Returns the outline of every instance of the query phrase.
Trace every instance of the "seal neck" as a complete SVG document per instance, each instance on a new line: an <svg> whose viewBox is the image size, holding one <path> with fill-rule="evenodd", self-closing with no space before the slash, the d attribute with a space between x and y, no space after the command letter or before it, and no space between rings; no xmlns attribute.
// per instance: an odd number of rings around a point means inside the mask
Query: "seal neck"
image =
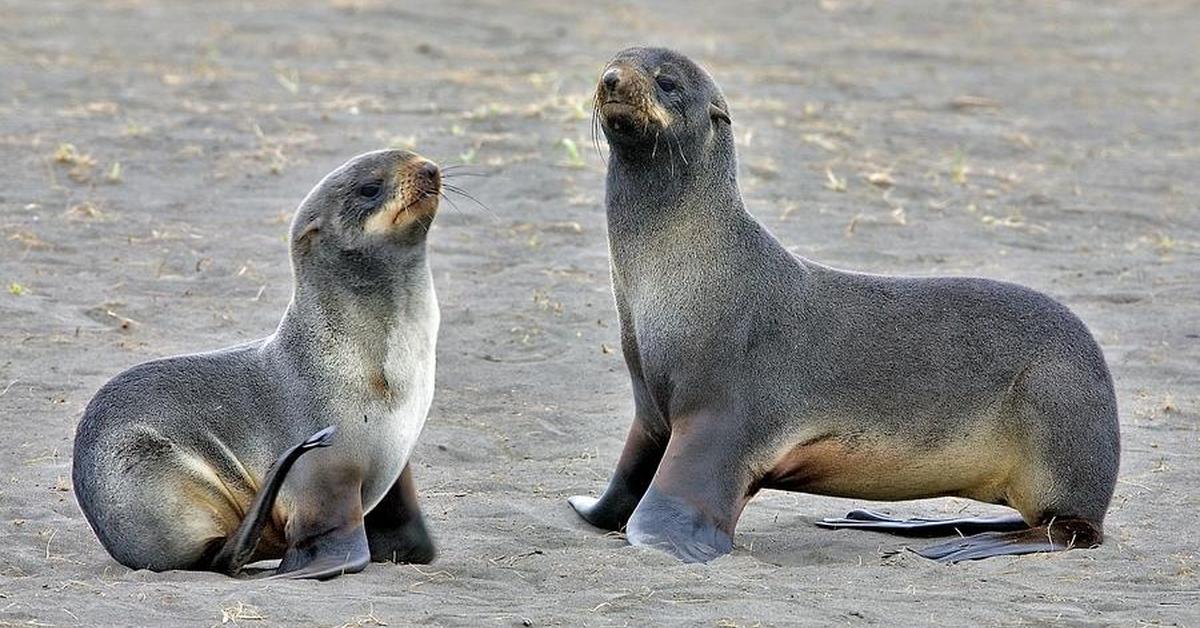
<svg viewBox="0 0 1200 628"><path fill-rule="evenodd" d="M381 369L387 358L393 339L406 333L406 329L432 320L436 326L436 305L431 274L423 249L416 255L408 256L383 274L369 281L316 272L297 266L292 298L271 343L301 370L346 369L345 359L350 359L371 372Z"/></svg>
<svg viewBox="0 0 1200 628"><path fill-rule="evenodd" d="M698 241L720 241L719 235L753 220L745 210L737 182L736 155L730 131L725 130L711 136L708 142L690 150L686 146L674 147L669 151L640 151L615 150L610 154L606 190L606 213L613 254L617 256L622 248L642 248L648 239L676 232L680 237L669 237L653 246L657 249L673 246L691 246Z"/></svg>

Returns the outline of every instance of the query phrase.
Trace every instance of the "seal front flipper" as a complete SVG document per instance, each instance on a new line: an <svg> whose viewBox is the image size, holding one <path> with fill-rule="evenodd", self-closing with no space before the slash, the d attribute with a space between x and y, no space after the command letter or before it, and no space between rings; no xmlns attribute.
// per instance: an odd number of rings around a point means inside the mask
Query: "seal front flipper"
<svg viewBox="0 0 1200 628"><path fill-rule="evenodd" d="M292 489L294 498L287 522L287 549L273 578L325 580L340 575L361 572L371 560L371 551L368 547L366 529L362 515L362 469L355 465L331 466L332 456L304 460Z"/></svg>
<svg viewBox="0 0 1200 628"><path fill-rule="evenodd" d="M361 572L371 559L365 530L360 516L359 520L304 539L289 547L277 571L271 578L306 579L324 580L345 574Z"/></svg>
<svg viewBox="0 0 1200 628"><path fill-rule="evenodd" d="M1080 518L1056 518L1043 525L1012 532L986 532L947 542L913 550L918 555L945 563L974 560L1003 555L1018 555L1042 552L1064 551L1075 548L1091 548L1100 545L1103 534L1092 524Z"/></svg>
<svg viewBox="0 0 1200 628"><path fill-rule="evenodd" d="M366 533L372 562L384 562L428 564L434 560L436 553L434 542L426 526L418 504L416 490L410 466L406 465L400 476L383 499L365 518Z"/></svg>
<svg viewBox="0 0 1200 628"><path fill-rule="evenodd" d="M933 537L953 534L960 535L969 535L984 532L1009 532L1029 529L1028 525L1019 514L990 517L939 519L920 518L898 519L866 510L854 510L842 518L826 518L816 522L817 527L836 529L841 528L869 530L911 537Z"/></svg>
<svg viewBox="0 0 1200 628"><path fill-rule="evenodd" d="M597 527L608 530L619 530L624 527L646 492L657 470L665 449L664 439L656 438L644 426L640 419L635 418L612 478L603 494L598 498L587 496L573 496L568 499L569 504L585 521Z"/></svg>
<svg viewBox="0 0 1200 628"><path fill-rule="evenodd" d="M253 503L234 534L230 536L212 560L211 565L212 570L234 576L254 553L264 527L271 514L277 496L290 469L303 454L314 449L329 446L337 430L336 426L329 426L319 431L301 443L285 451L267 473L262 487L256 495Z"/></svg>
<svg viewBox="0 0 1200 628"><path fill-rule="evenodd" d="M745 455L744 449L729 431L721 427L729 424L716 415L703 414L690 417L676 423L660 465L649 488L627 523L627 538L632 545L650 546L673 555L685 562L707 562L731 551L734 530L743 508L752 495L749 476L740 461Z"/></svg>
<svg viewBox="0 0 1200 628"><path fill-rule="evenodd" d="M705 508L708 504L697 503L685 498L658 491L652 485L629 521L627 537L631 545L652 547L672 555L686 563L705 563L730 552L732 548L732 524L719 513L712 513Z"/></svg>
<svg viewBox="0 0 1200 628"><path fill-rule="evenodd" d="M305 470L311 472L299 494L305 498L297 504L287 523L287 550L273 578L292 578L327 579L340 575L362 571L370 561L370 552L365 529L361 497L362 480L357 470L336 471L327 468L315 469L311 467Z"/></svg>

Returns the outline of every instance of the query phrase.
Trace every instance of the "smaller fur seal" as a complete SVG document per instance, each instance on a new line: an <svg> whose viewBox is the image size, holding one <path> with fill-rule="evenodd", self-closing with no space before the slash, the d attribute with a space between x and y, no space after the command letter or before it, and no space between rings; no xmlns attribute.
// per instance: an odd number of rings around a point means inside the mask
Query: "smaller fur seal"
<svg viewBox="0 0 1200 628"><path fill-rule="evenodd" d="M569 502L586 521L609 530L625 528L631 544L657 547L688 562L707 561L730 551L736 522L750 498L765 488L874 500L959 496L1013 507L1019 514L989 519L897 520L863 510L821 524L929 536L972 533L919 551L922 556L951 561L1097 546L1118 473L1119 443L1116 399L1102 352L1083 322L1057 301L1023 286L979 278L882 276L843 271L794 256L745 210L739 188L729 106L710 75L684 55L658 47L622 50L604 69L597 88L596 111L611 148L607 174L606 205L613 285L625 359L632 379L635 416L613 477L601 497L575 496Z"/></svg>
<svg viewBox="0 0 1200 628"><path fill-rule="evenodd" d="M290 250L294 279L293 297L276 331L267 338L216 351L155 360L128 369L103 386L89 404L76 432L72 478L80 508L103 545L117 561L131 568L209 570L234 575L248 562L281 558L277 576L323 579L362 570L369 561L431 562L435 549L420 512L408 459L424 423L434 392L434 364L439 315L425 245L441 192L441 172L435 163L407 151L386 150L359 155L324 178L301 203L291 227Z"/></svg>

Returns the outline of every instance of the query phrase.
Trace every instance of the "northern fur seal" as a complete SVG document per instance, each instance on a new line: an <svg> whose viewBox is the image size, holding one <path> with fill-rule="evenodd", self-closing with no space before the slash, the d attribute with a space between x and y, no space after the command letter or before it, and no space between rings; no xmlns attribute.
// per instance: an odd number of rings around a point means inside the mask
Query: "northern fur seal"
<svg viewBox="0 0 1200 628"><path fill-rule="evenodd" d="M836 270L792 255L745 210L738 186L735 150L728 107L719 88L705 71L680 53L658 48L631 48L620 53L603 69L595 106L610 147L606 205L613 283L625 359L632 378L635 417L614 475L600 499L576 495L569 502L586 521L605 529L626 528L630 543L657 547L689 562L706 561L730 551L737 519L748 501L763 487L879 501L955 495L1013 507L1021 516L960 520L894 520L860 510L825 524L933 536L965 529L978 534L918 550L923 556L951 561L1097 545L1118 470L1119 446L1117 411L1111 379L1100 349L1083 323L1064 306L1029 288L986 279L889 277Z"/></svg>
<svg viewBox="0 0 1200 628"><path fill-rule="evenodd" d="M369 561L430 562L435 548L424 524L407 461L425 421L434 390L434 363L439 314L426 254L426 239L441 193L441 172L434 163L406 151L384 150L357 156L324 178L301 203L291 227L290 252L294 276L294 295L276 332L267 338L217 351L151 361L126 370L102 387L85 411L75 439L73 481L79 505L104 546L115 559L130 568L211 570L234 574L248 561L283 558L276 574L300 578L326 578L363 569Z"/></svg>

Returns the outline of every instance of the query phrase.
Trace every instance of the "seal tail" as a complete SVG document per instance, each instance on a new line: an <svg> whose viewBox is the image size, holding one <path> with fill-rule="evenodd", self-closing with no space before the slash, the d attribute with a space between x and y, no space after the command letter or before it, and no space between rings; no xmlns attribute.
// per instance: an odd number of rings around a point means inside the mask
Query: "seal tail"
<svg viewBox="0 0 1200 628"><path fill-rule="evenodd" d="M329 446L337 430L336 426L329 426L317 432L304 441L284 452L267 472L263 485L256 495L248 512L233 535L229 537L212 560L211 570L234 576L249 559L256 548L267 520L273 508L276 498L291 467L303 454L314 449Z"/></svg>

